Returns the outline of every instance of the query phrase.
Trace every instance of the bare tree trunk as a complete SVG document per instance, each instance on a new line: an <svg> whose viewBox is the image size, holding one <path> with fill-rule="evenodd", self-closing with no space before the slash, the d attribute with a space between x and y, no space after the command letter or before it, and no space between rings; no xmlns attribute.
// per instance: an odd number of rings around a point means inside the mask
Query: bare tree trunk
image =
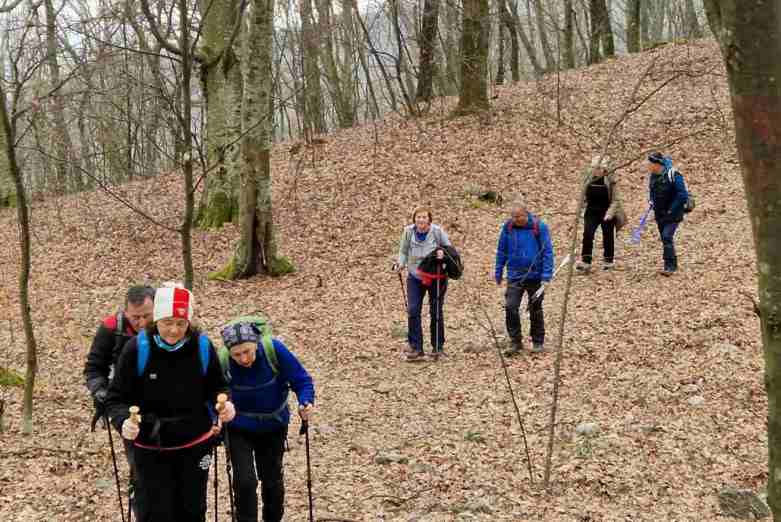
<svg viewBox="0 0 781 522"><path fill-rule="evenodd" d="M356 110L357 102L355 73L357 58L357 54L355 49L356 33L351 4L350 0L341 0L341 14L342 18L341 31L342 35L341 39L342 59L340 66L340 74L342 87L343 101L342 111L345 122L349 121L346 118L349 112L350 127L355 124L357 115Z"/></svg>
<svg viewBox="0 0 781 522"><path fill-rule="evenodd" d="M423 11L419 61L419 75L417 89L415 97L415 101L430 101L433 95L434 59L434 55L436 44L436 37L438 30L439 4L439 0L425 0Z"/></svg>
<svg viewBox="0 0 781 522"><path fill-rule="evenodd" d="M642 4L641 0L628 0L626 10L626 24L627 28L626 32L627 46L628 53L636 53L641 50L640 41L640 21Z"/></svg>
<svg viewBox="0 0 781 522"><path fill-rule="evenodd" d="M488 109L487 73L489 18L488 0L464 0L463 27L461 43L461 55L462 59L461 78L462 78L458 105L456 112L461 114L484 110Z"/></svg>
<svg viewBox="0 0 781 522"><path fill-rule="evenodd" d="M501 85L504 83L505 67L505 24L500 20L498 24L498 46L497 69L495 80L495 85Z"/></svg>
<svg viewBox="0 0 781 522"><path fill-rule="evenodd" d="M781 364L781 237L781 209L778 204L781 197L781 84L773 79L781 78L781 7L778 2L723 0L705 0L705 8L710 26L721 46L729 81L737 144L756 252L760 320L765 360L765 384L768 401L767 431L768 439L768 502L776 522L781 521Z"/></svg>
<svg viewBox="0 0 781 522"><path fill-rule="evenodd" d="M534 8L536 21L540 38L541 46L546 63L546 68L549 72L556 68L556 61L548 40L548 30L545 21L546 14L543 9L542 0L534 0Z"/></svg>
<svg viewBox="0 0 781 522"><path fill-rule="evenodd" d="M242 105L241 180L240 237L233 260L216 276L229 279L246 278L261 273L275 274L287 271L280 268L273 217L270 162L272 105L271 107L273 59L272 53L274 0L253 0L247 37L244 42L242 55L246 63Z"/></svg>
<svg viewBox="0 0 781 522"><path fill-rule="evenodd" d="M66 123L63 97L61 93L61 84L56 27L56 15L52 0L44 0L46 15L46 28L47 54L46 61L48 66L50 89L52 91L50 112L53 119L54 137L53 142L57 189L60 191L81 190L83 186L80 174L76 174L77 170L73 168L75 164L72 141Z"/></svg>
<svg viewBox="0 0 781 522"><path fill-rule="evenodd" d="M398 111L398 106L395 93L391 79L386 69L379 52L375 46L367 27L358 9L357 0L353 0L353 7L356 18L362 30L370 51L374 57L382 75L386 85L390 99L391 104L391 108L394 112Z"/></svg>
<svg viewBox="0 0 781 522"><path fill-rule="evenodd" d="M564 46L563 55L564 69L571 69L575 67L574 36L574 19L574 13L572 4L572 0L564 0L564 39L563 46Z"/></svg>
<svg viewBox="0 0 781 522"><path fill-rule="evenodd" d="M498 7L500 11L500 21L502 25L507 28L510 36L511 49L510 64L512 80L514 82L520 81L520 65L519 61L520 55L518 36L516 29L516 23L507 6L507 0L498 0Z"/></svg>
<svg viewBox="0 0 781 522"><path fill-rule="evenodd" d="M316 31L312 9L312 0L300 0L301 33L305 107L304 122L310 140L312 133L324 133L326 129L324 113L324 104L321 85L321 76L319 67L320 57L320 38Z"/></svg>
<svg viewBox="0 0 781 522"><path fill-rule="evenodd" d="M26 366L23 400L22 433L26 435L31 435L33 431L33 396L35 380L37 372L37 347L33 329L29 298L29 283L31 268L31 241L29 212L22 174L17 162L15 146L16 136L16 124L12 121L6 104L7 98L1 81L0 83L0 116L2 128L0 135L0 145L3 149L2 153L5 157L2 163L6 165L15 187L17 215L19 227L21 258L19 278L19 302L27 349Z"/></svg>
<svg viewBox="0 0 781 522"><path fill-rule="evenodd" d="M509 4L516 31L527 53L527 55L536 76L542 75L544 71L537 58L536 51L531 41L524 30L518 12L516 0L509 0Z"/></svg>
<svg viewBox="0 0 781 522"><path fill-rule="evenodd" d="M697 14L693 0L685 0L685 18L686 36L689 38L702 38L703 34L702 30L697 17Z"/></svg>
<svg viewBox="0 0 781 522"><path fill-rule="evenodd" d="M236 191L236 172L229 168L230 164L227 160L231 143L231 137L228 131L228 89L225 71L233 67L235 58L232 48L228 47L233 29L237 2L233 0L199 0L199 7L203 23L201 51L204 59L201 68L200 78L206 103L206 166L209 171L206 177L205 198L198 212L197 223L200 228L217 228L234 219L238 212L238 203Z"/></svg>
<svg viewBox="0 0 781 522"><path fill-rule="evenodd" d="M601 12L602 27L601 32L602 47L603 49L604 57L615 57L615 47L610 12L607 6L606 0L599 0Z"/></svg>
<svg viewBox="0 0 781 522"><path fill-rule="evenodd" d="M322 38L321 56L326 70L326 79L340 128L350 128L354 123L352 105L348 100L339 70L335 56L333 37L335 30L332 20L332 9L331 0L317 0L318 12L318 31Z"/></svg>
<svg viewBox="0 0 781 522"><path fill-rule="evenodd" d="M192 156L193 152L192 117L192 103L191 86L193 62L191 52L191 43L189 27L191 19L187 0L178 0L179 16L183 23L180 33L181 56L182 61L181 68L182 72L181 95L182 119L181 127L182 135L182 158L183 178L185 197L185 214L180 229L183 265L184 269L184 286L192 291L194 279L194 273L192 255L192 239L191 235L194 221L194 206L193 163Z"/></svg>

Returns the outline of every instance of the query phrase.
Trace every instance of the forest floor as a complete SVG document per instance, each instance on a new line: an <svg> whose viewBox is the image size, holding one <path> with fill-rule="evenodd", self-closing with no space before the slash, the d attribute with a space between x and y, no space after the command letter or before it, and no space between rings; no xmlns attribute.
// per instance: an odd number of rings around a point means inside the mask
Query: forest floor
<svg viewBox="0 0 781 522"><path fill-rule="evenodd" d="M208 281L205 276L228 261L238 231L235 226L194 233L196 313L215 341L221 324L239 313L260 308L273 319L275 331L300 358L317 382L317 415L311 439L314 506L318 520L722 521L716 494L726 484L762 491L767 475L763 357L758 323L747 295L756 295L754 250L735 147L728 90L717 46L709 40L661 48L536 81L494 88L491 112L479 117L449 118L455 99L436 100L428 116L414 121L393 117L372 125L333 133L319 146L290 155L291 144L278 144L273 152L274 202L281 250L298 268L294 275L232 282ZM90 433L91 403L82 380L83 363L99 320L117 309L129 284L182 278L179 236L147 221L103 191L34 202L31 298L40 367L35 388L34 435L20 435L22 392L16 388L0 388L6 407L6 430L0 437L0 521L120 521L106 430ZM496 190L508 201L517 193L551 226L557 263L567 252L577 204L579 176L622 114L659 88L614 131L608 154L618 162L629 225L618 237L617 270L574 277L564 328L559 407L554 440L550 491L541 489L547 447L554 369L566 278L563 274L546 290L545 307L548 352L511 359L508 372L518 399L533 469L531 481L522 435L489 328L504 336L502 297L491 278L497 235L509 209L475 199L478 190ZM389 270L410 212L419 203L428 204L465 259L465 277L450 284L445 310L447 359L409 365L399 359L406 324L399 279ZM661 244L652 224L637 247L625 241L647 205L644 153L657 148L672 155L699 204L677 233L681 272L672 278L661 277ZM26 355L17 299L18 241L15 211L0 211L0 301L0 361L23 373ZM167 225L179 225L183 204L181 181L174 175L129 183L114 191ZM287 521L307 521L306 460L295 419L286 458ZM228 520L225 469L220 464L220 520ZM590 436L575 433L582 422L597 424ZM561 123L556 121L558 92Z"/></svg>

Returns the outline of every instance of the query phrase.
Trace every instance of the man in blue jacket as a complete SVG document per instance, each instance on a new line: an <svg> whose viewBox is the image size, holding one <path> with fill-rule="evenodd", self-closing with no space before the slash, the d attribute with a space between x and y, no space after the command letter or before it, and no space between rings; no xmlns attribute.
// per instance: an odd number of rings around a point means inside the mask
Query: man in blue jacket
<svg viewBox="0 0 781 522"><path fill-rule="evenodd" d="M495 281L499 287L502 282L505 265L507 269L507 285L505 295L506 327L511 346L506 355L513 356L522 352L522 333L519 309L525 291L528 295L528 306L530 318L530 331L534 352L543 352L545 334L543 309L542 305L544 294L535 300L533 296L544 282L549 282L552 276L554 263L553 250L548 226L526 209L524 204L514 204L511 213L511 218L502 225L497 247L495 267Z"/></svg>
<svg viewBox="0 0 781 522"><path fill-rule="evenodd" d="M221 332L225 347L219 355L229 383L232 401L236 409L236 416L228 427L229 443L236 497L237 518L238 522L258 522L257 484L260 477L263 507L261 519L265 522L280 522L284 513L283 456L290 417L287 401L289 389L293 389L297 397L302 421L308 421L312 415L314 399L314 388L312 378L283 342L262 331L257 324L241 320L229 323Z"/></svg>
<svg viewBox="0 0 781 522"><path fill-rule="evenodd" d="M674 235L679 225L683 220L685 205L688 199L688 192L682 175L673 166L672 159L657 152L653 152L648 156L649 178L649 194L661 240L663 244L663 254L664 268L660 273L665 276L672 276L677 270L677 258L674 243Z"/></svg>

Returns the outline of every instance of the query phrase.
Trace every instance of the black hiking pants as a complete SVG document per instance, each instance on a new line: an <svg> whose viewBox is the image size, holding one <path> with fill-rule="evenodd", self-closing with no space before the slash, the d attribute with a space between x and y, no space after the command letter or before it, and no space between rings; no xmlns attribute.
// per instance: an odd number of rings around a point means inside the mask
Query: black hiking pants
<svg viewBox="0 0 781 522"><path fill-rule="evenodd" d="M286 426L277 431L256 433L233 429L229 433L234 486L236 497L237 522L258 522L258 497L257 493L258 479L261 483L262 514L264 522L281 522L284 512L284 492L283 460L287 430Z"/></svg>
<svg viewBox="0 0 781 522"><path fill-rule="evenodd" d="M187 449L161 451L136 447L132 449L136 473L135 507L138 522L205 522L207 504L206 500L208 476L212 458L211 453L214 442L210 439L202 443Z"/></svg>
<svg viewBox="0 0 781 522"><path fill-rule="evenodd" d="M584 215L584 225L581 258L584 263L591 264L594 239L597 228L601 227L603 239L604 259L605 262L612 263L614 259L615 219L604 221L607 209L592 209L588 208Z"/></svg>
<svg viewBox="0 0 781 522"><path fill-rule="evenodd" d="M545 333L543 307L544 293L537 299L532 298L533 294L541 287L541 280L515 281L508 281L505 297L506 325L508 336L514 345L522 345L522 335L521 322L519 308L525 291L528 295L528 306L530 321L530 335L534 344L544 344Z"/></svg>

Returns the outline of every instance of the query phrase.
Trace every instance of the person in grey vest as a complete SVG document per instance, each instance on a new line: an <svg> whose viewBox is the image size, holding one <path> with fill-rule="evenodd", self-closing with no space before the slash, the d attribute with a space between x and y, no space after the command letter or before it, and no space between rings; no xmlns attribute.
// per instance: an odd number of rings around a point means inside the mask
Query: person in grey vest
<svg viewBox="0 0 781 522"><path fill-rule="evenodd" d="M447 289L447 278L445 274L433 276L436 280L423 281L417 269L423 259L436 250L438 259L445 259L442 247L451 245L448 235L441 226L433 223L431 210L424 207L417 207L412 214L412 223L404 228L401 237L397 264L395 267L397 271L407 271L408 306L408 340L409 346L405 354L408 361L417 360L424 356L421 317L422 304L424 297L428 293L429 303L431 343L433 348L431 356L435 359L442 355L445 339L443 310L444 300Z"/></svg>

